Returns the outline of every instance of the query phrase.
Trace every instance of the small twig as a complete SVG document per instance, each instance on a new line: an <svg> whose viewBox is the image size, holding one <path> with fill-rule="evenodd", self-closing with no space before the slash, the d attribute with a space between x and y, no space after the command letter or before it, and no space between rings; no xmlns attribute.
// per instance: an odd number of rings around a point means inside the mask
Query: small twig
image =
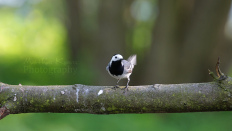
<svg viewBox="0 0 232 131"><path fill-rule="evenodd" d="M209 75L215 79L219 79L218 78L212 71L208 69Z"/></svg>
<svg viewBox="0 0 232 131"><path fill-rule="evenodd" d="M223 74L222 71L220 69L220 59L218 56L218 60L216 64L216 68L215 66L217 75L217 77L212 71L208 70L209 71L209 75L213 77L215 79L220 81L224 80L228 78L225 74L224 76L224 72Z"/></svg>
<svg viewBox="0 0 232 131"><path fill-rule="evenodd" d="M4 105L1 109L0 107L0 120L4 118L5 117L10 114L10 112Z"/></svg>
<svg viewBox="0 0 232 131"><path fill-rule="evenodd" d="M221 72L220 67L220 58L218 56L218 60L216 64L216 72L218 77L221 78L219 77L224 76L224 73Z"/></svg>

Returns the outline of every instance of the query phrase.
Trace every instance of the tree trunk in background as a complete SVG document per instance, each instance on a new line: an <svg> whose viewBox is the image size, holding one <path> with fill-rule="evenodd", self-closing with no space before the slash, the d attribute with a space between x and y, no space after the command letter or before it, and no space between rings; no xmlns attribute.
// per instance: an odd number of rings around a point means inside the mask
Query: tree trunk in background
<svg viewBox="0 0 232 131"><path fill-rule="evenodd" d="M126 45L125 42L125 34L126 28L123 19L124 8L124 4L123 0L112 0L102 1L104 0L94 1L99 4L95 6L98 8L94 11L90 6L91 1L77 0L78 1L72 0L66 0L67 4L68 20L69 20L67 26L69 47L70 49L70 54L71 60L76 61L83 63L87 60L86 66L83 68L89 68L93 74L95 79L94 83L104 85L112 85L116 83L116 80L109 76L105 69L112 56L117 53L124 54ZM88 16L90 11L92 12L93 16ZM95 19L94 23L92 19ZM95 23L95 27L93 26Z"/></svg>
<svg viewBox="0 0 232 131"><path fill-rule="evenodd" d="M70 55L70 60L73 61L77 60L77 57L80 52L79 49L81 49L83 42L81 36L82 38L81 29L81 4L80 0L66 0L67 10L67 21L66 25L67 31L67 36L68 46L70 51L69 57Z"/></svg>
<svg viewBox="0 0 232 131"><path fill-rule="evenodd" d="M183 50L183 54L184 54L180 60L186 61L186 63L182 63L181 66L185 71L185 74L182 74L182 79L185 76L189 76L185 79L188 81L193 80L197 81L208 80L207 73L201 75L201 72L205 71L206 73L209 65L213 65L218 56L213 55L215 50L214 50L217 45L225 45L225 38L224 30L225 26L228 16L229 10L231 6L231 1L229 0L220 1L216 0L209 0L205 1L197 1L194 10L194 14L190 20L192 22L189 28L190 28L186 34L184 42ZM227 52L227 56L231 56L231 52ZM191 65L191 69L188 68L188 65ZM216 54L220 56L222 54L218 53ZM225 62L227 60L222 60Z"/></svg>
<svg viewBox="0 0 232 131"><path fill-rule="evenodd" d="M123 0L100 0L98 17L99 19L99 28L97 34L97 38L98 38L95 44L93 44L95 50L94 53L94 57L97 74L98 75L97 84L109 85L113 85L116 84L116 79L110 77L105 68L113 55L118 53L123 55L124 54L125 54L126 47L125 34L126 30L125 25L123 18L124 9L123 7L124 3Z"/></svg>
<svg viewBox="0 0 232 131"><path fill-rule="evenodd" d="M70 81L70 83L81 83L90 84L92 83L94 78L93 73L93 65L91 62L92 59L90 59L92 54L93 49L89 48L93 43L95 40L94 33L94 28L91 27L92 23L90 25L86 20L86 15L88 17L85 9L85 5L84 0L66 0L67 19L66 23L67 33L68 53L68 56L71 63L75 63L74 64L67 65L73 67L70 67L76 71L72 71L66 76L67 80L65 81ZM90 10L93 11L92 7Z"/></svg>
<svg viewBox="0 0 232 131"><path fill-rule="evenodd" d="M138 64L138 71L136 71L137 76L136 81L137 84L153 84L154 82L159 83L174 83L193 82L197 82L208 81L210 78L207 71L208 68L213 69L213 66L218 57L214 55L215 47L220 44L224 44L224 28L228 15L231 4L231 0L225 0L221 1L217 0L193 0L187 1L183 0L175 1L171 1L159 0L159 14L154 28L152 45L149 52L144 60ZM229 51L226 56L231 56ZM219 56L221 54L215 53Z"/></svg>
<svg viewBox="0 0 232 131"><path fill-rule="evenodd" d="M91 52L95 49L89 48L89 47L93 45L96 41L96 29L93 27L98 25L96 23L97 20L94 17L94 13L90 13L87 11L93 11L96 9L86 9L86 1L82 0L66 0L67 10L67 22L66 26L67 30L67 38L70 55L70 60L75 61L81 60L87 56L84 55L88 54L91 55ZM90 22L88 24L88 21L92 21Z"/></svg>

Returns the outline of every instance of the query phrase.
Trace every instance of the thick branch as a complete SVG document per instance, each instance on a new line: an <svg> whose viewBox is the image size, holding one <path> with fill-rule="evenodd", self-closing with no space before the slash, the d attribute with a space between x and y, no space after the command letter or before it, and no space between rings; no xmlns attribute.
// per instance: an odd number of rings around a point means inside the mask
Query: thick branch
<svg viewBox="0 0 232 131"><path fill-rule="evenodd" d="M191 112L214 111L225 111L232 110L232 102L231 97L232 85L231 87L232 80L230 77L225 80L218 82L218 81L207 83L198 83L176 84L167 84L169 85L160 84L141 86L131 86L127 92L123 94L123 90L119 89L114 90L112 87L102 86L73 85L55 86L33 86L11 85L1 83L0 96L0 103L2 107L6 107L11 114L23 113L40 112L76 113L85 113L104 114L127 113L148 113L165 112L169 113L174 112Z"/></svg>
<svg viewBox="0 0 232 131"><path fill-rule="evenodd" d="M221 71L219 66L220 62L219 57L216 66L217 78L214 73L209 70L209 74L214 78L214 82L206 83L168 84L170 85L159 84L129 87L130 90L126 92L120 89L113 89L112 87L102 86L91 86L76 84L78 85L50 86L32 86L12 85L8 85L0 82L0 119L10 114L38 112L47 112L70 113L84 113L105 114L128 113L155 113L164 112L168 113L177 112L192 112L215 111L232 111L232 105L231 95L232 87L232 78L226 76Z"/></svg>

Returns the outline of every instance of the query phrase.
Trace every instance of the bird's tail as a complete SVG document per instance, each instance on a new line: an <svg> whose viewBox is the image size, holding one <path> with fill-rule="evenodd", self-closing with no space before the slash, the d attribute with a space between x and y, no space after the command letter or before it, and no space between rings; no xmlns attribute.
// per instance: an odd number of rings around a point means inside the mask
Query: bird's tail
<svg viewBox="0 0 232 131"><path fill-rule="evenodd" d="M133 55L129 57L128 60L130 62L134 65L136 65L137 64L136 55Z"/></svg>

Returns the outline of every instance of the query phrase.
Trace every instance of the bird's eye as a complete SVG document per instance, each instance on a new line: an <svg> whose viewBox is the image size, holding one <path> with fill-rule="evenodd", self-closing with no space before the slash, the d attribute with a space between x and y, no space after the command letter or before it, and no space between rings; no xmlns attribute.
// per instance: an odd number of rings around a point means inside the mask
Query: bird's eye
<svg viewBox="0 0 232 131"><path fill-rule="evenodd" d="M115 59L117 59L117 56L115 56Z"/></svg>

